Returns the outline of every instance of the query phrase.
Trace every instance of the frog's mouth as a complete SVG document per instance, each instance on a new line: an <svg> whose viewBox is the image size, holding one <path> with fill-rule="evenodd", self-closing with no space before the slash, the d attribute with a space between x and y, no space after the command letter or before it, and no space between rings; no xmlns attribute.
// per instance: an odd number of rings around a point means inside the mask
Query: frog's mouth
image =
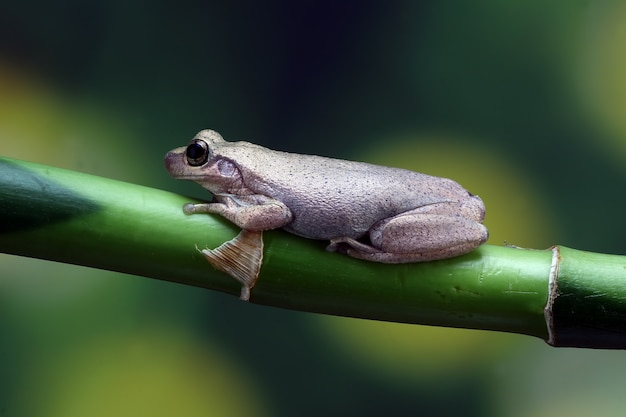
<svg viewBox="0 0 626 417"><path fill-rule="evenodd" d="M182 153L179 151L183 148L178 148L171 151L166 154L164 159L164 163L166 170L172 174L175 172L179 171L177 161L181 159Z"/></svg>
<svg viewBox="0 0 626 417"><path fill-rule="evenodd" d="M189 172L185 164L181 163L184 157L184 152L185 148L178 148L174 150L167 153L164 159L164 164L166 169L170 174L173 177L177 179L194 180L203 174L200 172Z"/></svg>

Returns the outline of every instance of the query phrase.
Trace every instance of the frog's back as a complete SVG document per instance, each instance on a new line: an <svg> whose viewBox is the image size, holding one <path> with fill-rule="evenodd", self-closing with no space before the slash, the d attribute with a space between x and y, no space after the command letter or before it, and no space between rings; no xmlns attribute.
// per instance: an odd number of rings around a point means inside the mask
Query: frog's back
<svg viewBox="0 0 626 417"><path fill-rule="evenodd" d="M267 151L256 155L256 161L249 162L253 168L245 176L247 185L256 192L277 199L289 207L294 215L294 221L284 229L297 234L316 239L330 239L341 236L357 238L363 235L378 221L423 206L444 201L457 201L467 197L469 193L454 181L402 169L381 166L360 162L348 161L311 155L293 154L261 148Z"/></svg>

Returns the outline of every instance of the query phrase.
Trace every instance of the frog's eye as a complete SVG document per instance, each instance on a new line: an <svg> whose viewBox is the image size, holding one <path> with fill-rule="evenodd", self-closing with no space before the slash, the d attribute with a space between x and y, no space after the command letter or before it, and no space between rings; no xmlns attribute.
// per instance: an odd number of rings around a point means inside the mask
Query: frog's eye
<svg viewBox="0 0 626 417"><path fill-rule="evenodd" d="M197 139L193 139L188 146L185 153L186 154L187 162L192 166L200 166L206 162L210 153L210 149L205 141Z"/></svg>

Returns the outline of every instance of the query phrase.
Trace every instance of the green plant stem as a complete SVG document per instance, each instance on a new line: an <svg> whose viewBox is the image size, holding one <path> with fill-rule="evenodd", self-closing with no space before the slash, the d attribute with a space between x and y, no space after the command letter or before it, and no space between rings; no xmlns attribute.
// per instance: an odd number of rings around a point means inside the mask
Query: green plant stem
<svg viewBox="0 0 626 417"><path fill-rule="evenodd" d="M551 302L548 306L553 323L551 335L548 341L551 345L562 347L585 347L626 349L626 256L611 255L580 251L564 247L558 247L559 257L558 267L551 294Z"/></svg>
<svg viewBox="0 0 626 417"><path fill-rule="evenodd" d="M593 347L626 347L626 337L618 331L626 316L626 274L624 257L594 254L561 248L558 259L552 250L527 250L484 245L472 253L452 259L425 263L387 265L357 260L324 250L326 243L302 238L278 230L266 232L264 262L258 282L252 291L251 302L304 311L399 322L514 332L539 337L554 345L578 343ZM168 192L51 167L0 157L0 252L112 270L202 287L238 295L240 286L232 278L212 268L196 248L214 248L237 234L237 228L216 215L184 215L182 205L193 200ZM579 336L590 323L605 332L603 313L613 321L610 334ZM559 330L564 316L569 336L563 338ZM569 322L568 310L575 310L574 323ZM592 289L598 282L602 282L600 291ZM594 306L599 299L602 306Z"/></svg>

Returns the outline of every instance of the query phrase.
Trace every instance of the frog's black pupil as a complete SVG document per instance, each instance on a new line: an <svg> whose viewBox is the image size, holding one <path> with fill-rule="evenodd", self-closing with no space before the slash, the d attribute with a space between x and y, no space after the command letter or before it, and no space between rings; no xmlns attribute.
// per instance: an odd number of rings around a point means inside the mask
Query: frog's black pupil
<svg viewBox="0 0 626 417"><path fill-rule="evenodd" d="M186 152L186 156L189 163L193 166L198 166L203 164L206 160L208 156L208 153L205 147L198 143L192 143L187 147Z"/></svg>
<svg viewBox="0 0 626 417"><path fill-rule="evenodd" d="M201 157L203 150L201 146L197 144L192 144L194 145L190 145L187 149L187 155L190 159L194 159L194 160L200 157Z"/></svg>

